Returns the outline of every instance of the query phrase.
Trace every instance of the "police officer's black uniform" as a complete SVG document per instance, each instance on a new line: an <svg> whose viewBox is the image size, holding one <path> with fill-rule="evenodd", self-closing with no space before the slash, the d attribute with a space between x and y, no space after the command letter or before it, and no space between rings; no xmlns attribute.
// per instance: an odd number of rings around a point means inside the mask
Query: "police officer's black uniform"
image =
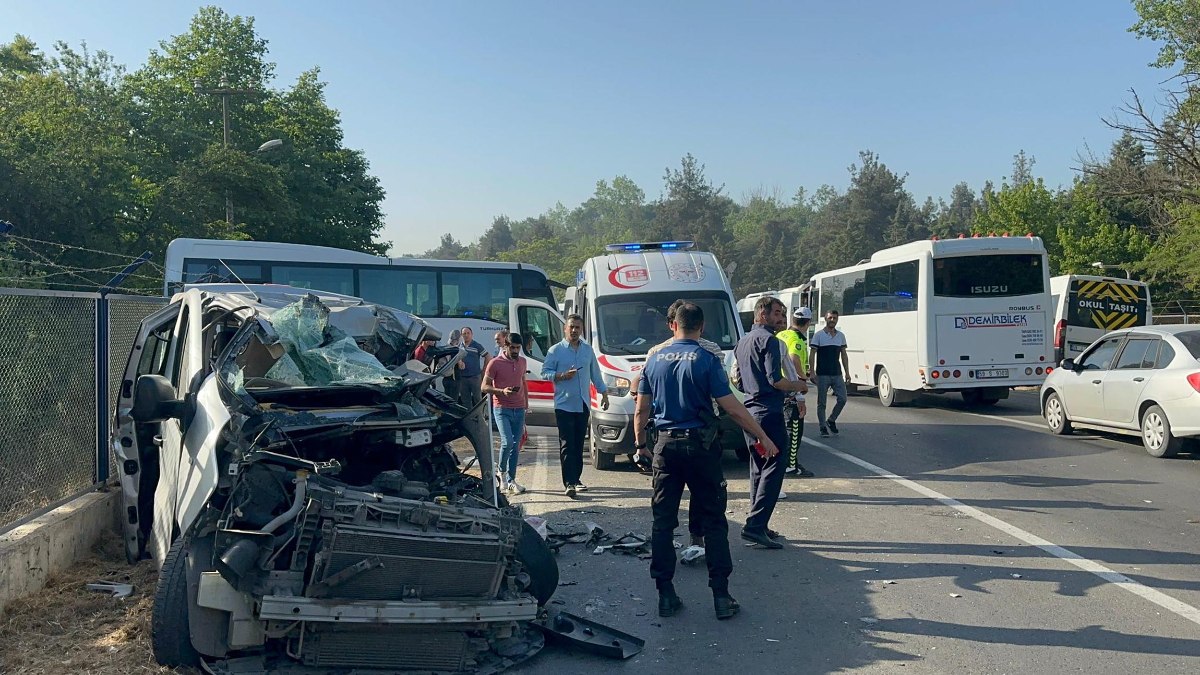
<svg viewBox="0 0 1200 675"><path fill-rule="evenodd" d="M705 555L718 618L728 618L738 611L737 603L728 595L728 580L732 567L725 513L727 493L721 466L720 446L712 441L716 431L716 418L712 413L713 399L731 394L721 362L694 340L681 339L652 356L641 374L638 395L651 398L653 426L658 434L653 453L652 542L651 574L660 592L660 615L671 616L680 604L672 583L677 561L672 536L678 524L678 510L684 486L690 489L694 516L700 518L705 544Z"/></svg>

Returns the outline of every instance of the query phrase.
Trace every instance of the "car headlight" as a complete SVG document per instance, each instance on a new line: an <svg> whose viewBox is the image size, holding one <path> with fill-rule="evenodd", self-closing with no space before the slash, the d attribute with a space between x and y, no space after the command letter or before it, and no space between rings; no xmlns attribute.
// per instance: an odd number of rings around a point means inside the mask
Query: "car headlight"
<svg viewBox="0 0 1200 675"><path fill-rule="evenodd" d="M610 395L620 397L628 395L631 387L631 382L629 379L608 374L604 374L603 379Z"/></svg>

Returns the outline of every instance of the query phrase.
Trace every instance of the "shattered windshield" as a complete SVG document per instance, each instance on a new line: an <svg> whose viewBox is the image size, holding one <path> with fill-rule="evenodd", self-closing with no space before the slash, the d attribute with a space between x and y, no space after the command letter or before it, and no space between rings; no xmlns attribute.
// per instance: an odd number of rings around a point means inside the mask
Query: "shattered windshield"
<svg viewBox="0 0 1200 675"><path fill-rule="evenodd" d="M252 335L234 359L221 369L235 392L244 393L248 383L271 387L288 386L322 387L340 384L383 384L404 379L408 371L397 367L405 361L427 327L414 317L380 306L358 305L332 308L312 294L279 309L264 320L252 322ZM363 338L362 347L356 336Z"/></svg>

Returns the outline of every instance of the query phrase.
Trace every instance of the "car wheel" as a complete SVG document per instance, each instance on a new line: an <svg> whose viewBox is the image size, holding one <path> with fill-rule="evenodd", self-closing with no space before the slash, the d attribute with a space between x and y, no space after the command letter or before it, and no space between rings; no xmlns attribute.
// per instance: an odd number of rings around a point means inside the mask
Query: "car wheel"
<svg viewBox="0 0 1200 675"><path fill-rule="evenodd" d="M593 432L589 447L592 466L598 470L611 470L614 468L616 461L615 455L602 452L597 446L595 439L595 435Z"/></svg>
<svg viewBox="0 0 1200 675"><path fill-rule="evenodd" d="M1057 392L1051 392L1044 402L1043 409L1043 416L1051 432L1058 435L1065 435L1071 433L1072 429L1071 424L1066 415L1065 408L1062 403L1060 396Z"/></svg>
<svg viewBox="0 0 1200 675"><path fill-rule="evenodd" d="M187 581L187 557L190 547L191 536L184 534L177 538L164 559L152 607L151 643L154 656L159 663L171 667L199 667L200 655L191 643L188 612L189 604Z"/></svg>
<svg viewBox="0 0 1200 675"><path fill-rule="evenodd" d="M881 368L877 381L878 396L881 403L884 407L894 407L897 403L897 396L888 372L885 368Z"/></svg>
<svg viewBox="0 0 1200 675"><path fill-rule="evenodd" d="M1143 415L1141 425L1143 443L1146 450L1153 457L1174 457L1180 449L1182 443L1181 439L1174 437L1171 432L1170 423L1161 407L1154 405L1147 409Z"/></svg>
<svg viewBox="0 0 1200 675"><path fill-rule="evenodd" d="M534 528L527 523L523 523L522 531L515 550L515 556L524 566L530 578L529 592L538 600L539 605L545 605L557 589L559 581L559 570L552 551Z"/></svg>

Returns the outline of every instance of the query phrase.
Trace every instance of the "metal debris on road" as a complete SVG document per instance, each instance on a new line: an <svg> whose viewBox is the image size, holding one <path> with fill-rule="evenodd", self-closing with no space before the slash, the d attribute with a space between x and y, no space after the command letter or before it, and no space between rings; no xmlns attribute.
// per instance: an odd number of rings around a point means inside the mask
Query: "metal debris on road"
<svg viewBox="0 0 1200 675"><path fill-rule="evenodd" d="M611 551L630 555L647 556L650 554L650 544L649 539L646 535L630 532L610 544L597 546L593 551L593 555L598 555Z"/></svg>

